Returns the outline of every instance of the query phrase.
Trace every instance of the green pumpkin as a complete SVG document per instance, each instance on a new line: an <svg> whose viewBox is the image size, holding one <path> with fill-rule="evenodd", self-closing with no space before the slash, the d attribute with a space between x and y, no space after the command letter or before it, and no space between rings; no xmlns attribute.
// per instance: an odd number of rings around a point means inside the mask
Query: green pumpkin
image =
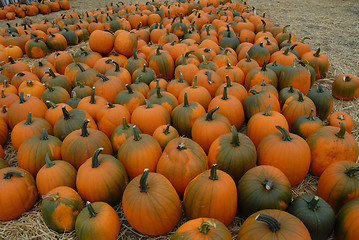
<svg viewBox="0 0 359 240"><path fill-rule="evenodd" d="M47 226L51 229L60 233L69 232L75 229L75 222L77 217L80 212L84 207L83 201L78 193L73 189L69 187L65 186L60 186L48 192L43 198L41 205L41 214L44 221Z"/></svg>
<svg viewBox="0 0 359 240"><path fill-rule="evenodd" d="M279 98L280 106L282 107L287 99L293 96L296 96L297 95L297 91L294 89L292 85L290 85L290 87L283 88L283 89L279 91L278 98Z"/></svg>
<svg viewBox="0 0 359 240"><path fill-rule="evenodd" d="M332 95L327 89L323 88L321 84L318 84L318 86L310 90L307 95L314 103L316 107L316 114L320 119L324 121L329 115L332 111L333 107L333 103L334 101Z"/></svg>
<svg viewBox="0 0 359 240"><path fill-rule="evenodd" d="M287 177L277 168L267 165L263 165L252 168L245 173L237 184L238 196L238 208L240 217L245 218L258 211L264 209L274 209L285 210L291 201L292 195L291 185Z"/></svg>
<svg viewBox="0 0 359 240"><path fill-rule="evenodd" d="M297 217L304 223L310 233L312 240L323 240L328 239L332 232L334 228L335 222L335 214L331 206L321 198L317 196L311 195L302 195L304 196L297 197L290 205L287 210L288 212Z"/></svg>

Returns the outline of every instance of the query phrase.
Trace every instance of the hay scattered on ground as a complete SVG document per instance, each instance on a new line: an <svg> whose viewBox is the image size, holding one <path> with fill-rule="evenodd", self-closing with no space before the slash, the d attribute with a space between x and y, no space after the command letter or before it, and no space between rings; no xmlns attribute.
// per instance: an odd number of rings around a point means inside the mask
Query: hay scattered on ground
<svg viewBox="0 0 359 240"><path fill-rule="evenodd" d="M328 57L331 65L327 77L318 81L329 90L335 77L340 74L347 73L359 76L359 61L357 57L359 53L359 29L356 25L359 21L359 11L357 7L357 0L338 1L332 0L325 1L307 0L248 0L249 4L255 6L259 14L266 12L266 16L275 24L282 25L291 24L290 30L300 39L306 36L311 37L310 44L313 50L319 47ZM18 219L12 221L0 222L0 239L76 239L75 232L59 234L47 228L41 217L40 208L40 201L31 210ZM114 208L122 220L121 233L117 239L169 239L175 230L186 221L184 214L174 230L166 235L155 237L150 237L139 233L127 223L120 204ZM359 106L358 101L343 101L335 100L334 111L346 111L354 120L353 136L359 142ZM109 5L114 1L105 0L101 1L95 0L70 0L71 6L71 11L77 11L81 12L94 10ZM305 194L315 194L318 178L308 175L303 182L293 189L293 198ZM12 166L16 166L16 153L9 140L4 147L5 153L5 158ZM238 231L243 220L237 217L229 227L233 240L237 238ZM38 22L44 18L51 20L57 15L66 11L58 13L53 13L45 16L39 15L31 18L34 22ZM87 43L82 43L76 46L69 47L66 51L74 54L80 47L84 47ZM31 66L38 61L24 57L22 60ZM16 19L10 24L21 23L24 19ZM0 27L6 27L6 21L0 21ZM127 4L131 1L125 0L123 3ZM240 130L245 133L245 126Z"/></svg>

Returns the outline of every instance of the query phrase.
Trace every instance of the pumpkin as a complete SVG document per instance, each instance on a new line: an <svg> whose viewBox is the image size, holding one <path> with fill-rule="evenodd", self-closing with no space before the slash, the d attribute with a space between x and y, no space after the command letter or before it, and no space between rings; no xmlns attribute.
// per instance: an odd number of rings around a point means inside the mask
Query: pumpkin
<svg viewBox="0 0 359 240"><path fill-rule="evenodd" d="M310 233L302 222L296 217L286 212L280 210L274 209L265 209L252 214L242 225L238 234L237 240L248 240L252 239L271 240L287 239L306 240L310 240L311 238Z"/></svg>
<svg viewBox="0 0 359 240"><path fill-rule="evenodd" d="M308 52L303 54L301 58L302 61L307 62L305 61L309 62L309 65L313 67L315 71L316 75L316 79L320 79L325 77L329 67L329 61L326 55L320 52L320 48L319 47L316 51L312 52Z"/></svg>
<svg viewBox="0 0 359 240"><path fill-rule="evenodd" d="M335 98L343 100L352 100L356 99L359 95L359 78L353 75L349 74L342 74L336 77L335 77L334 81L332 85L332 93Z"/></svg>
<svg viewBox="0 0 359 240"><path fill-rule="evenodd" d="M114 209L108 204L104 202L97 202L91 203L87 200L86 206L78 215L76 219L75 225L76 235L79 240L96 240L94 239L103 240L116 240L120 232L121 222L119 217ZM109 225L112 228L108 228Z"/></svg>
<svg viewBox="0 0 359 240"><path fill-rule="evenodd" d="M106 71L105 74L107 77L112 76L119 78L124 84L131 84L132 82L130 73L125 68L121 67L120 66L115 60L109 59L105 61L111 63L112 63L116 66L113 68L111 68ZM126 60L127 62L127 59L128 58L124 57Z"/></svg>
<svg viewBox="0 0 359 240"><path fill-rule="evenodd" d="M75 229L75 222L77 217L80 212L84 207L84 205L80 196L75 190L69 187L65 186L60 186L49 191L43 198L41 205L41 214L44 221L47 226L51 229L59 233L70 232Z"/></svg>
<svg viewBox="0 0 359 240"><path fill-rule="evenodd" d="M308 70L304 67L299 64L297 64L297 60L294 60L294 62L292 65L288 65L283 68L280 74L278 86L280 90L284 88L292 86L294 88L299 90L304 93L302 94L307 94L309 90L311 85L310 82L310 74Z"/></svg>
<svg viewBox="0 0 359 240"><path fill-rule="evenodd" d="M287 130L289 130L288 122L282 114L276 111L271 111L271 105L268 105L266 109L262 112L259 112L255 114L251 117L247 123L246 135L249 137L255 146L257 148L260 142L264 137L270 133L277 131L280 131L274 126L279 125L286 129Z"/></svg>
<svg viewBox="0 0 359 240"><path fill-rule="evenodd" d="M275 167L267 165L261 165L263 166L258 166L251 169L246 172L239 181L237 185L239 214L243 219L258 211L264 209L274 209L285 210L291 201L292 195L291 186L289 181L285 174Z"/></svg>
<svg viewBox="0 0 359 240"><path fill-rule="evenodd" d="M69 78L64 75L55 74L52 69L49 69L48 72L45 73L49 74L49 76L45 78L44 76L41 80L42 82L52 86L52 87L57 86L62 87L68 91L70 93L72 89L72 84Z"/></svg>
<svg viewBox="0 0 359 240"><path fill-rule="evenodd" d="M32 114L33 113L29 112L26 120L24 120L15 125L11 133L11 143L17 152L19 148L23 141L27 139L28 137L42 133L42 129L45 128L50 135L52 134L52 126L45 119L41 118L32 118Z"/></svg>
<svg viewBox="0 0 359 240"><path fill-rule="evenodd" d="M296 118L291 127L291 132L296 134L300 136L305 139L316 130L324 125L322 120L314 115L314 110L312 109L309 115L303 115Z"/></svg>
<svg viewBox="0 0 359 240"><path fill-rule="evenodd" d="M137 39L134 33L124 31L117 35L117 36L115 39L114 44L114 48L117 53L122 54L128 57L131 57L133 54L133 49L136 49L137 47Z"/></svg>
<svg viewBox="0 0 359 240"><path fill-rule="evenodd" d="M208 113L201 116L196 119L193 124L191 131L192 139L198 143L203 149L207 153L208 153L210 146L216 138L220 136L225 133L230 132L230 126L231 126L229 121L226 117L221 114L215 113L219 108L218 106L209 111ZM203 131L204 128L207 131Z"/></svg>
<svg viewBox="0 0 359 240"><path fill-rule="evenodd" d="M141 174L143 166L154 172L156 168L159 159L162 153L161 147L157 140L150 135L146 134L139 134L136 129L136 125L132 127L133 133L133 137L127 139L119 148L117 156L118 160L123 164L130 179L132 179Z"/></svg>
<svg viewBox="0 0 359 240"><path fill-rule="evenodd" d="M0 169L1 183L1 190L3 194L0 195L0 221L7 221L15 219L19 217L24 213L30 210L38 200L38 194L33 176L27 171L21 168L15 167L7 167Z"/></svg>
<svg viewBox="0 0 359 240"><path fill-rule="evenodd" d="M141 131L142 132L146 134L152 135L156 128L162 125L170 123L170 115L166 108L158 104L151 104L149 100L145 99L146 105L142 105L136 108L133 112L131 116L131 123L136 124L134 125L138 126ZM150 120L151 124L148 124Z"/></svg>
<svg viewBox="0 0 359 240"><path fill-rule="evenodd" d="M66 102L69 98L70 100L70 96L67 90L62 87L58 86L53 86L55 87L49 86L51 85L44 84L47 89L42 92L41 96L41 100L46 103L46 101L51 101L55 103L61 103Z"/></svg>
<svg viewBox="0 0 359 240"><path fill-rule="evenodd" d="M359 222L357 217L358 215L359 198L357 198L347 203L342 207L337 215L337 219L335 229L335 237L340 240L353 240L357 238L357 231L359 226Z"/></svg>
<svg viewBox="0 0 359 240"><path fill-rule="evenodd" d="M355 162L359 155L359 149L358 145L353 136L346 132L344 123L340 123L340 128L331 126L322 127L313 132L306 140L311 150L311 161L310 173L316 176L320 176L327 167L332 163L340 161L350 161Z"/></svg>
<svg viewBox="0 0 359 240"><path fill-rule="evenodd" d="M124 105L122 106L126 107L131 114L133 113L135 109L141 105L145 104L145 97L142 93L137 91L133 91L131 85L126 84L126 86L127 90L122 91L117 94L114 100L114 103L117 104Z"/></svg>
<svg viewBox="0 0 359 240"><path fill-rule="evenodd" d="M265 136L260 142L257 148L258 160L258 165L268 165L273 166L279 169L286 175L292 186L299 184L305 177L309 169L311 161L310 149L306 141L298 135L289 133L286 129L278 125L274 127L276 127L280 132L275 131Z"/></svg>
<svg viewBox="0 0 359 240"><path fill-rule="evenodd" d="M298 92L294 89L292 85L289 87L287 87L280 90L278 94L278 98L280 103L281 108L282 108L287 99L293 96L297 96L298 94Z"/></svg>
<svg viewBox="0 0 359 240"><path fill-rule="evenodd" d="M25 63L21 61L14 61L9 55L8 60L9 58L9 62L3 65L2 68L1 73L11 79L13 76L19 72L21 72L25 71L30 72L30 67Z"/></svg>
<svg viewBox="0 0 359 240"><path fill-rule="evenodd" d="M342 111L335 111L337 112L333 112L329 117L328 115L327 123L328 125L333 126L340 127L340 122L343 122L348 133L351 133L353 126L354 123L353 120L350 115Z"/></svg>
<svg viewBox="0 0 359 240"><path fill-rule="evenodd" d="M132 128L134 125L130 123L127 123L127 121L125 117L123 117L122 120L122 124L117 126L113 131L112 135L110 139L112 144L114 154L115 153L117 153L119 149L119 148L126 140L128 138L133 136L133 130ZM137 127L137 131L141 131L138 129Z"/></svg>
<svg viewBox="0 0 359 240"><path fill-rule="evenodd" d="M46 164L39 170L36 176L36 185L40 195L44 196L48 192L53 189L60 186L67 186L71 188L75 189L76 176L77 172L75 168L70 164L65 161L60 160L56 160L52 161L51 160L47 152L45 159Z"/></svg>
<svg viewBox="0 0 359 240"><path fill-rule="evenodd" d="M43 38L35 38L27 41L27 42L25 45L25 53L29 56L27 57L32 58L36 59L45 57L48 51L47 45L42 41L39 41Z"/></svg>
<svg viewBox="0 0 359 240"><path fill-rule="evenodd" d="M67 47L67 41L65 37L61 34L57 33L51 33L51 31L47 37L47 39L46 44L49 50L56 52L57 51L64 51Z"/></svg>
<svg viewBox="0 0 359 240"><path fill-rule="evenodd" d="M339 161L331 164L322 174L319 179L318 184L318 196L322 197L326 201L331 205L336 213L337 213L344 204L352 200L359 197L358 191L359 181L359 164L354 162L348 161Z"/></svg>
<svg viewBox="0 0 359 240"><path fill-rule="evenodd" d="M148 66L154 70L156 74L157 77L166 79L167 81L171 80L174 74L174 63L173 59L169 53L167 52L162 52L161 53L160 48L157 48L156 52L149 57L148 60Z"/></svg>
<svg viewBox="0 0 359 240"><path fill-rule="evenodd" d="M54 135L61 139L62 140L69 134L73 131L74 131L81 128L85 119L89 119L89 126L93 129L97 129L97 126L95 122L91 116L85 111L81 109L76 108L69 111L66 110L66 106L64 104L61 109L63 114L58 118L55 124L53 129L54 131Z"/></svg>
<svg viewBox="0 0 359 240"><path fill-rule="evenodd" d="M311 240L323 240L329 238L334 228L335 222L335 214L331 206L325 201L321 198L317 196L311 195L304 195L294 199L288 207L287 211L298 218L304 223L308 230L311 236Z"/></svg>
<svg viewBox="0 0 359 240"><path fill-rule="evenodd" d="M92 32L89 38L89 46L91 49L92 50L98 52L102 54L107 54L111 52L114 46L114 42L115 40L112 32L108 30L96 30Z"/></svg>
<svg viewBox="0 0 359 240"><path fill-rule="evenodd" d="M154 132L152 136L160 143L162 149L164 149L171 140L175 138L179 137L178 131L172 126L169 124L165 125L162 125L157 128Z"/></svg>
<svg viewBox="0 0 359 240"><path fill-rule="evenodd" d="M182 214L181 203L179 198L175 190L169 181L162 175L158 173L150 173L148 169L145 169L143 173L132 180L127 186L123 195L122 206L126 219L132 227L141 233L153 236L167 233L167 232L171 231L178 222Z"/></svg>
<svg viewBox="0 0 359 240"><path fill-rule="evenodd" d="M73 62L71 55L63 51L59 51L53 53L48 56L47 60L55 67L56 71L60 74L64 74L66 68L69 64Z"/></svg>
<svg viewBox="0 0 359 240"><path fill-rule="evenodd" d="M252 59L251 58L246 51L245 54L246 57L240 60L239 61L236 65L238 67L242 70L245 76L253 69L259 67L259 65L256 60Z"/></svg>
<svg viewBox="0 0 359 240"><path fill-rule="evenodd" d="M198 240L202 240L206 239L211 240L219 239L226 240L231 240L232 238L231 234L226 226L220 221L214 218L197 218L186 222L180 226L172 236L171 240L189 239Z"/></svg>
<svg viewBox="0 0 359 240"><path fill-rule="evenodd" d="M323 88L321 84L318 83L318 86L315 88L313 88L308 92L307 97L309 97L314 103L316 107L316 114L320 119L324 121L332 111L333 107L333 102L334 102L333 98L331 94L327 89Z"/></svg>
<svg viewBox="0 0 359 240"><path fill-rule="evenodd" d="M264 46L262 41L260 44L256 44L251 47L248 51L248 56L249 54L250 58L255 60L260 65L258 66L263 66L265 62L269 62L270 58L270 53L269 49Z"/></svg>
<svg viewBox="0 0 359 240"><path fill-rule="evenodd" d="M178 79L174 79L169 82L168 81L167 87L167 91L172 94L177 98L178 98L180 91L184 88L189 86L189 83L183 79L183 76L181 70L179 70L179 77Z"/></svg>
<svg viewBox="0 0 359 240"><path fill-rule="evenodd" d="M79 63L75 62L70 64L66 67L64 75L68 77L72 82L74 87L77 83L79 83L80 82L85 85L92 87L96 80L98 79L96 75L100 72L93 68L89 68L89 66L83 63Z"/></svg>
<svg viewBox="0 0 359 240"><path fill-rule="evenodd" d="M62 144L61 151L62 159L70 163L77 169L90 157L91 157L93 152L100 147L102 147L105 154L112 154L112 146L110 141L108 137L104 133L100 131L95 129L87 128L89 121L87 118L83 123L81 129L75 130L68 134L64 139ZM73 151L76 151L76 155L73 154Z"/></svg>
<svg viewBox="0 0 359 240"><path fill-rule="evenodd" d="M258 67L253 69L249 72L247 74L245 80L245 87L248 91L255 85L260 84L263 82L263 78L266 84L271 84L275 87L277 87L278 83L278 79L276 73L272 70L266 67L267 63L265 62L262 67Z"/></svg>
<svg viewBox="0 0 359 240"><path fill-rule="evenodd" d="M154 94L147 99L152 103L150 104L158 104L166 108L166 109L171 115L172 111L178 104L177 98L172 94L166 91L161 91L161 89L160 87L156 87L156 94Z"/></svg>
<svg viewBox="0 0 359 240"><path fill-rule="evenodd" d="M79 167L76 179L76 187L78 192L83 199L87 201L103 201L113 206L121 202L124 190L128 182L128 178L124 166L116 158L111 155L105 154L100 154L103 150L103 148L98 148L94 153L92 157L89 158Z"/></svg>
<svg viewBox="0 0 359 240"><path fill-rule="evenodd" d="M236 186L231 176L224 172L216 169L218 165L213 164L211 169L203 172L196 177L188 184L184 193L183 202L187 218L192 219L200 217L208 217L217 219L227 226L233 221L237 211L237 201ZM225 200L226 204L222 204Z"/></svg>
<svg viewBox="0 0 359 240"><path fill-rule="evenodd" d="M199 174L207 170L207 157L200 145L188 138L182 137L177 137L169 142L163 152L157 163L156 172L161 174L167 178L172 184L177 192L179 196L183 196L185 190L189 182Z"/></svg>
<svg viewBox="0 0 359 240"><path fill-rule="evenodd" d="M126 66L125 64L125 69L128 70L131 75L133 74L136 69L143 67L144 64L147 64L147 61L143 58L138 56L135 48L133 48L133 56L127 59Z"/></svg>
<svg viewBox="0 0 359 240"><path fill-rule="evenodd" d="M245 115L247 121L254 115L257 113L265 111L265 109L269 106L267 105L271 105L271 109L274 111L280 112L280 105L278 100L271 92L265 91L260 91L258 92L254 90L250 90L250 92L254 95L250 95L244 99L243 104Z"/></svg>

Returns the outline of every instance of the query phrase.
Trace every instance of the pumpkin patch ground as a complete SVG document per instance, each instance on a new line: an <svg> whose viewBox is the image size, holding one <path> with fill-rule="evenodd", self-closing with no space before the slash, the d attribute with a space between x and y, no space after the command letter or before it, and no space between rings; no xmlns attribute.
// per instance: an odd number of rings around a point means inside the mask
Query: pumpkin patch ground
<svg viewBox="0 0 359 240"><path fill-rule="evenodd" d="M248 4L255 7L257 14L264 15L273 23L280 26L291 25L287 28L296 35L297 41L309 36L310 39L305 40L310 46L312 51L319 49L328 57L330 65L328 72L324 78L317 79L315 83L320 83L322 87L330 91L335 78L342 74L351 74L359 77L359 29L357 25L359 21L359 12L357 0L334 1L300 0L247 0ZM61 234L49 229L41 216L41 200L30 210L17 219L9 221L0 221L0 239L76 239L75 231ZM45 15L40 14L36 16L15 19L10 21L0 19L0 28L8 29L7 22L13 26L30 20L37 23L44 19L52 20L60 14L75 11L82 13L104 8L117 1L107 0L69 0L71 6L70 10L52 13ZM117 239L170 239L177 228L187 221L184 210L181 218L175 228L170 233L154 237L139 233L127 222L120 203L113 207L118 214L121 222L120 234ZM359 139L359 100L345 101L334 99L333 111L342 111L350 115L353 120L353 127L351 132L357 143ZM300 184L292 188L292 198L308 194L317 194L318 178L308 174ZM5 160L12 166L17 166L17 153L9 138L4 146ZM237 215L228 227L233 239L237 239L238 233L243 220ZM89 41L66 47L65 51L71 54L75 53L81 48L87 48ZM40 61L37 59L32 59L25 55L19 59L31 67ZM145 2L136 0L132 1L124 0L123 4L130 4L136 2ZM239 130L242 134L246 131L245 123ZM183 72L183 78L187 77L188 72ZM333 235L328 239L334 239ZM45 58L49 57L50 51Z"/></svg>

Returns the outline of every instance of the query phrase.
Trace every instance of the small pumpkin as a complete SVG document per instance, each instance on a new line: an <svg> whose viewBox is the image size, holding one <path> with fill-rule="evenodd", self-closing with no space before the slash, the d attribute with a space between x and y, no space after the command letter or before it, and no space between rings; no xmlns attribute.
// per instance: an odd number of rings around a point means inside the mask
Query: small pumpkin
<svg viewBox="0 0 359 240"><path fill-rule="evenodd" d="M359 95L359 78L351 74L343 74L336 77L332 85L332 93L335 98L343 100L352 100L356 99Z"/></svg>
<svg viewBox="0 0 359 240"><path fill-rule="evenodd" d="M340 122L343 122L345 126L347 132L350 133L352 132L353 125L354 123L352 117L348 114L342 111L335 111L337 112L333 112L329 117L328 115L327 123L329 126L333 126L340 127Z"/></svg>

